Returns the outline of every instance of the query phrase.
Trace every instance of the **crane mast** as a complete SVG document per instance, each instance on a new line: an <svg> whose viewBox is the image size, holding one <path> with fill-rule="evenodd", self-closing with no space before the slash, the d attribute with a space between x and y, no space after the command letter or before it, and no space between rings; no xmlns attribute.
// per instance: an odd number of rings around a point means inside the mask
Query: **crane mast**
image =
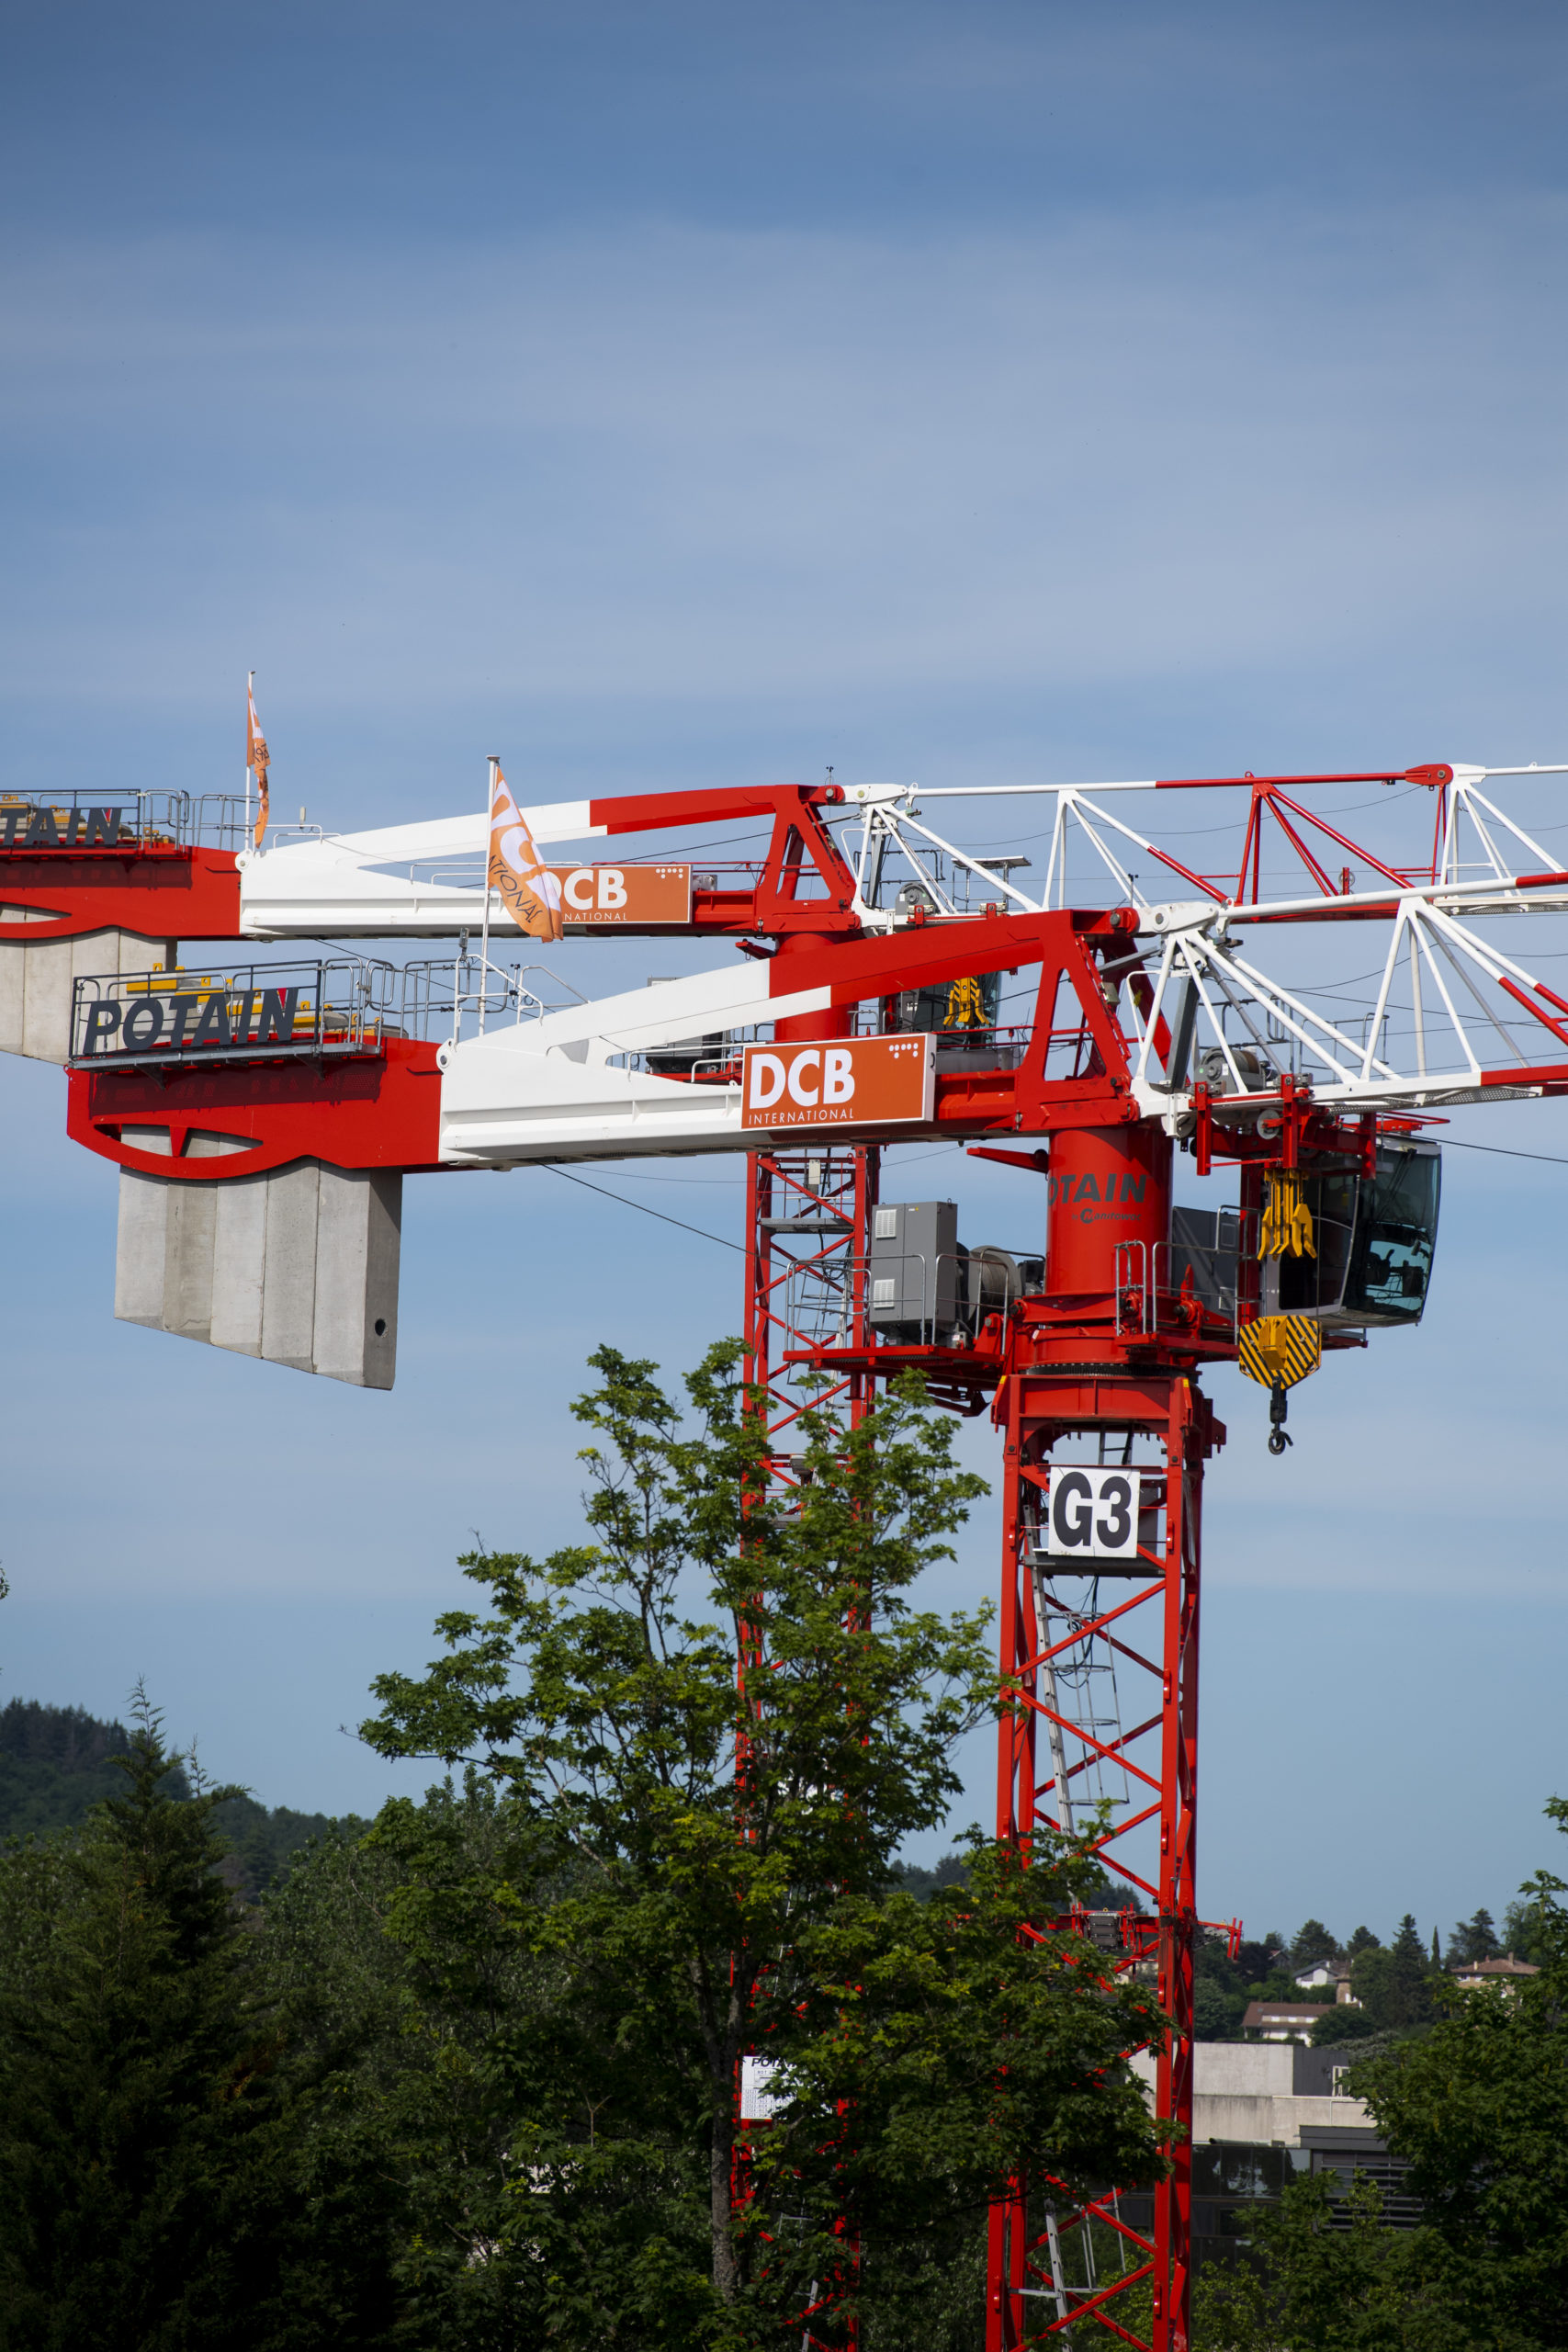
<svg viewBox="0 0 1568 2352"><path fill-rule="evenodd" d="M238 804L80 797L0 806L0 890L25 930L0 945L0 1046L30 1051L9 996L63 988L70 1134L119 1168L138 1198L223 1197L242 1179L388 1188L410 1171L741 1152L748 1167L745 1347L768 1417L770 1479L787 1497L793 1426L807 1405L832 1402L858 1419L885 1381L915 1368L937 1404L993 1421L1003 1450L996 1834L1023 1848L1044 1828L1090 1836L1120 1901L1033 1927L1091 1933L1107 1968L1153 1978L1171 2031L1153 2074L1156 2111L1173 2120L1169 2176L1152 2188L1108 2182L1084 2202L1047 2177L1000 2185L988 2234L987 2352L1007 2352L1092 2324L1134 2344L1133 2292L1151 2296L1153 2352L1187 2352L1190 2290L1193 1951L1204 1933L1196 1878L1203 1470L1226 1437L1201 1385L1205 1366L1235 1362L1269 1390L1274 1451L1284 1449L1287 1391L1325 1354L1420 1320L1436 1243L1438 1154L1427 1130L1452 1107L1568 1092L1568 1004L1520 958L1524 920L1568 912L1568 875L1498 802L1498 779L1568 772L1434 765L1314 775L1144 779L1054 787L774 786L545 804L525 813L541 846L762 820L766 853L740 865L700 854L559 865L569 933L729 938L741 964L594 1001L572 1001L541 967L474 956L487 911L484 815L350 834L277 827L262 852L246 847ZM957 1143L1032 1184L1039 1251L960 1244L951 1205L886 1200L881 1149L924 1139ZM187 972L141 950L180 934L216 942L462 938L455 956L398 966L346 953ZM1021 856L983 857L938 832L926 804L1017 799L1049 815L1043 888L1030 895ZM1133 797L1165 792L1236 813L1232 864L1199 865L1132 824ZM1320 799L1349 786L1391 792L1423 821L1410 842L1359 844ZM1322 953L1347 939L1370 954L1373 993L1357 1019ZM1176 1204L1179 1157L1200 1177L1234 1170L1237 1198L1214 1212ZM844 2324L827 2308L806 2320L804 2342L843 2344ZM1024 978L1025 1016L1004 1020L1004 977Z"/></svg>

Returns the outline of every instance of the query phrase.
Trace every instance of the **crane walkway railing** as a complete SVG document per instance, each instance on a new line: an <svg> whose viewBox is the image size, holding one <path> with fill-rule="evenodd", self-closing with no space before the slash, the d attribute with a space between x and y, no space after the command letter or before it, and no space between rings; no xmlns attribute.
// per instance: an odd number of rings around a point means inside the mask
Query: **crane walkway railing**
<svg viewBox="0 0 1568 2352"><path fill-rule="evenodd" d="M462 947L456 956L398 965L355 956L272 962L197 973L185 968L132 975L81 976L73 983L70 1067L103 1069L313 1057L325 1059L380 1053L389 1039L457 1039L489 1023L525 1023L559 1008L577 992L542 965L499 966Z"/></svg>
<svg viewBox="0 0 1568 2352"><path fill-rule="evenodd" d="M94 786L0 793L0 856L50 856L89 851L142 856L183 853L197 846L240 851L249 844L247 805L243 796Z"/></svg>

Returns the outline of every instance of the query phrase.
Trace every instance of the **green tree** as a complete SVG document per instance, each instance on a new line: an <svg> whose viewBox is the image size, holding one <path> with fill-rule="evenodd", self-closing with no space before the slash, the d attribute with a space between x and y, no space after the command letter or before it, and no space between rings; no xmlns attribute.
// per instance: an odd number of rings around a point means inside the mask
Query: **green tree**
<svg viewBox="0 0 1568 2352"><path fill-rule="evenodd" d="M869 2289L862 2298L876 2340L910 2346L946 2246L980 2218L986 2198L1013 2179L1036 2195L1065 2183L1069 2202L1094 2182L1147 2179L1154 2171L1146 2110L1121 2063L1137 2006L1095 1995L1086 1947L1061 1934L1038 1941L1028 1932L1067 1896L1070 1872L976 1841L967 1890L948 1889L919 1907L907 1896L842 1902L800 1939L790 1972L796 2015L779 2067L787 2103L756 2142L755 2172L773 2196L758 2200L755 2223L774 2232L778 2210L806 2217L794 2272L826 2280L841 2256L838 2230L851 2231L867 2258Z"/></svg>
<svg viewBox="0 0 1568 2352"><path fill-rule="evenodd" d="M1250 1995L1239 1962L1231 1960L1224 1939L1204 1933L1199 1937L1194 1945L1194 2028L1197 2040L1213 2041L1239 2038L1242 2020Z"/></svg>
<svg viewBox="0 0 1568 2352"><path fill-rule="evenodd" d="M1318 2019L1312 2029L1311 2041L1314 2046L1332 2048L1385 2036L1387 2030L1363 2008L1352 2003L1336 2003L1332 2010Z"/></svg>
<svg viewBox="0 0 1568 2352"><path fill-rule="evenodd" d="M1405 2234L1384 2228L1379 2189L1363 2177L1346 2193L1334 2175L1321 2173L1287 2187L1279 2206L1249 2219L1253 2257L1244 2264L1208 2267L1200 2274L1193 2300L1194 2352L1483 2352L1468 2335L1443 2289L1427 2278L1421 2255Z"/></svg>
<svg viewBox="0 0 1568 2352"><path fill-rule="evenodd" d="M126 1751L130 1736L122 1724L96 1719L83 1710L15 1699L0 1710L0 1836L19 1837L80 1825L95 1804L118 1792L123 1783L113 1759Z"/></svg>
<svg viewBox="0 0 1568 2352"><path fill-rule="evenodd" d="M1286 2189L1279 2212L1258 2217L1251 2267L1209 2277L1198 2300L1197 2352L1558 2352L1568 2340L1568 1914L1565 1881L1543 1871L1520 1891L1535 1927L1541 1974L1507 1986L1442 1990L1440 2013L1427 2031L1394 2033L1353 2068L1348 2087L1367 2104L1391 2151L1408 2165L1407 2189L1422 2205L1422 2221L1411 2231L1382 2230L1376 2190L1364 2182L1348 2199L1323 2177ZM1546 1812L1568 1830L1568 1801L1551 1799Z"/></svg>
<svg viewBox="0 0 1568 2352"><path fill-rule="evenodd" d="M228 1894L212 1815L229 1791L170 1793L181 1758L164 1748L159 1720L139 1693L122 1795L104 1802L81 1831L12 1851L0 1864L0 2342L10 2352L188 2352L206 2347L355 2345L378 2339L390 2309L378 2279L375 2233L333 2196L311 2211L295 2185L296 2122L281 2026L259 1989L253 1931Z"/></svg>
<svg viewBox="0 0 1568 2352"><path fill-rule="evenodd" d="M1297 1972L1308 1971L1321 1962L1333 1962L1339 1956L1339 1948L1335 1939L1322 1922L1310 1917L1299 1930L1291 1947L1290 1957L1292 1968Z"/></svg>
<svg viewBox="0 0 1568 2352"><path fill-rule="evenodd" d="M477 1779L465 1788L434 1787L421 1803L389 1803L367 1838L338 1834L314 1842L265 1902L264 1961L268 1986L318 2086L302 2169L311 2195L367 2177L378 2185L398 2290L398 2340L424 2352L487 2352L538 2341L532 2315L518 2316L518 2280L507 2264L491 2258L510 2219L513 2141L556 2098L564 2018L550 1965L536 1959L519 1924L536 1895L538 1843L523 1811Z"/></svg>
<svg viewBox="0 0 1568 2352"><path fill-rule="evenodd" d="M1434 2015L1434 1966L1412 1915L1405 1914L1390 1949L1396 2013L1389 2021L1397 2025L1413 2025L1429 2022Z"/></svg>
<svg viewBox="0 0 1568 2352"><path fill-rule="evenodd" d="M1351 1962L1352 1994L1374 2027L1381 2030L1401 2030L1429 2023L1434 2014L1432 1968L1412 1915L1405 1915L1391 1947L1365 1946Z"/></svg>
<svg viewBox="0 0 1568 2352"><path fill-rule="evenodd" d="M124 1783L117 1760L130 1748L130 1736L118 1722L99 1720L81 1709L13 1700L0 1713L0 1838L46 1834L82 1824L96 1805L118 1792ZM270 1811L245 1792L233 1791L213 1808L213 1822L229 1849L221 1868L230 1886L253 1901L269 1883L287 1875L292 1856L310 1840L330 1834L335 1826L326 1817L281 1807ZM191 1793L179 1762L165 1776L165 1794L184 1798Z"/></svg>
<svg viewBox="0 0 1568 2352"><path fill-rule="evenodd" d="M1541 1964L1543 1956L1551 1948L1551 1916L1540 1900L1525 1891L1506 1907L1501 1941L1506 1951L1532 1964Z"/></svg>
<svg viewBox="0 0 1568 2352"><path fill-rule="evenodd" d="M1394 2151L1410 2163L1410 2187L1425 2207L1427 2271L1464 2315L1476 2346L1557 2346L1568 2340L1568 1916L1560 1901L1568 1884L1541 1871L1521 1891L1536 1910L1541 1975L1513 1985L1447 1994L1447 2014L1430 2033L1357 2069L1350 2086L1367 2100ZM1545 1809L1560 1828L1568 1828L1568 1802L1553 1798Z"/></svg>
<svg viewBox="0 0 1568 2352"><path fill-rule="evenodd" d="M1361 1951L1379 1948L1380 1940L1365 1925L1356 1928L1346 1947L1345 1957L1352 1962Z"/></svg>
<svg viewBox="0 0 1568 2352"><path fill-rule="evenodd" d="M1195 1978L1193 1992L1193 2028L1195 2039L1201 2041L1213 2041L1235 2038L1246 2006L1246 1995L1233 1995L1211 1976L1201 1975Z"/></svg>
<svg viewBox="0 0 1568 2352"><path fill-rule="evenodd" d="M1477 1909L1469 1921L1457 1923L1449 1940L1448 1959L1450 1965L1472 1965L1478 1962L1498 1956L1501 1951L1491 1913L1483 1907Z"/></svg>
<svg viewBox="0 0 1568 2352"><path fill-rule="evenodd" d="M951 1422L922 1411L917 1389L894 1390L856 1430L821 1411L795 1423L797 1486L768 1486L761 1417L725 1344L686 1383L698 1425L688 1432L649 1364L602 1348L590 1361L602 1384L573 1408L589 1429L590 1543L545 1560L480 1551L463 1563L487 1604L439 1621L448 1652L423 1679L384 1676L365 1736L384 1755L434 1757L501 1792L525 1852L518 1870L478 1873L468 1924L447 1912L447 1954L503 1930L524 1945L550 1988L527 2044L492 2052L512 2119L503 2158L507 2210L488 2258L507 2269L538 2331L564 2343L767 2343L817 2286L831 2325L900 2291L900 2258L969 2236L987 2194L1011 2175L1150 2179L1161 2168L1156 2136L1121 2052L1162 2029L1145 1995L1106 1983L1091 1946L1023 1933L1095 1876L1066 1849L1044 1841L1029 1863L972 1840L966 1883L918 1900L892 1883L899 1842L939 1826L957 1789L953 1743L997 1699L980 1616L919 1613L907 1596L983 1486L953 1464ZM735 2090L744 2056L764 2059L773 2117L738 2141ZM404 1838L411 1825L392 1813L375 1834ZM394 1931L419 1932L417 1892ZM748 2177L755 2189L736 2221L733 2188ZM857 2280L840 2218L865 2257ZM700 1584L711 1615L690 1613Z"/></svg>

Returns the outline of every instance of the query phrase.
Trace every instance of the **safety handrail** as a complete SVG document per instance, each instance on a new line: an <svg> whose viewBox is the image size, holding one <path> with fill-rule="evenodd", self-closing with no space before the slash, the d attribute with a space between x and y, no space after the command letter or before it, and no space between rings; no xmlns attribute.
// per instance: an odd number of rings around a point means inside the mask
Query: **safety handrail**
<svg viewBox="0 0 1568 2352"><path fill-rule="evenodd" d="M359 956L284 961L199 972L182 967L129 975L85 975L73 983L71 1066L143 1066L198 1059L265 1057L277 1053L337 1055L379 1050L387 1038L432 1038L446 1028L453 1039L510 1012L515 1023L540 1018L565 1001L527 984L525 974L543 975L555 991L578 992L540 964L504 968L476 954L462 952L456 957L400 965Z"/></svg>

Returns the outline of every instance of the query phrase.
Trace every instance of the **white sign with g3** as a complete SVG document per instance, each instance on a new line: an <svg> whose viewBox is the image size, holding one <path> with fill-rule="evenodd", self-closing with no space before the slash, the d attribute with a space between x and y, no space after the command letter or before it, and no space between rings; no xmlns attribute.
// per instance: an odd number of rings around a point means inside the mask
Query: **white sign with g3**
<svg viewBox="0 0 1568 2352"><path fill-rule="evenodd" d="M1056 1465L1052 1470L1049 1495L1049 1553L1055 1556L1076 1556L1087 1559L1132 1559L1137 1555L1140 1476L1137 1469Z"/></svg>

